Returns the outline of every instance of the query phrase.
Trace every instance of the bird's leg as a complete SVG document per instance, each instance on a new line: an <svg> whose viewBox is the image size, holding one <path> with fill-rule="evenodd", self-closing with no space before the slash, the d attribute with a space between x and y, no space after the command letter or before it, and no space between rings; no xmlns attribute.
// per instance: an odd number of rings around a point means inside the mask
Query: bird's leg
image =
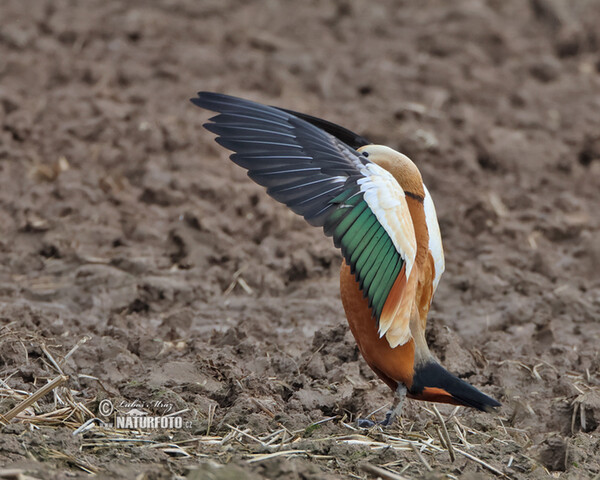
<svg viewBox="0 0 600 480"><path fill-rule="evenodd" d="M394 395L394 402L391 410L387 412L385 420L377 422L367 419L358 419L357 422L358 426L362 428L370 428L377 424L386 427L390 425L395 421L396 417L400 415L402 411L404 400L407 394L407 390L404 384L399 383Z"/></svg>
<svg viewBox="0 0 600 480"><path fill-rule="evenodd" d="M386 419L379 423L383 426L387 426L392 425L398 415L399 416L401 413L403 408L403 404L407 394L407 390L405 384L399 383L394 395L394 403L391 410L386 413Z"/></svg>

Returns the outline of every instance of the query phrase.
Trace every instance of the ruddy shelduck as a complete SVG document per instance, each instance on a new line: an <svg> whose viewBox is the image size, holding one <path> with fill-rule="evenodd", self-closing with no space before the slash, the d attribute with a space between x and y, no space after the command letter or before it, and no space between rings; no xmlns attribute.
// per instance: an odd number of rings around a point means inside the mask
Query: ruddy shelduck
<svg viewBox="0 0 600 480"><path fill-rule="evenodd" d="M425 338L426 322L433 296L445 267L442 243L434 204L417 167L408 157L386 146L375 145L358 135L333 123L308 115L217 93L201 92L191 100L197 106L220 113L203 126L217 135L216 142L234 152L230 160L247 170L250 178L267 189L269 195L303 217L313 226L321 227L340 249L344 259L340 275L341 298L351 331L367 364L395 393L395 405L382 424L389 424L400 411L405 397L471 407L487 412L501 404L447 371L432 357Z"/></svg>

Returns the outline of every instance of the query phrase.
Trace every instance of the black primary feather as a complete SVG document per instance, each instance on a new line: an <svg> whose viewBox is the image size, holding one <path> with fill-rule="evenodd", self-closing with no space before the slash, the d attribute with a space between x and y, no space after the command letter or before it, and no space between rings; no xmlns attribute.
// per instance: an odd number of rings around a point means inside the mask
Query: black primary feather
<svg viewBox="0 0 600 480"><path fill-rule="evenodd" d="M360 137L346 129L316 118L256 103L248 100L217 93L201 92L190 101L200 107L220 113L204 125L206 129L218 135L216 141L221 145L235 152L231 157L232 161L248 170L248 176L257 183L267 188L267 193L277 200L287 205L294 212L301 215L313 226L323 226L326 218L339 206L330 202L350 187L355 189L357 179L363 177L359 169L370 161L342 139L347 139L355 144L362 143L364 139L357 143L356 139Z"/></svg>
<svg viewBox="0 0 600 480"><path fill-rule="evenodd" d="M310 115L295 111L278 107L274 107L281 111L291 114L308 122L332 135L349 146L356 149L373 143L348 129L329 121L318 118Z"/></svg>

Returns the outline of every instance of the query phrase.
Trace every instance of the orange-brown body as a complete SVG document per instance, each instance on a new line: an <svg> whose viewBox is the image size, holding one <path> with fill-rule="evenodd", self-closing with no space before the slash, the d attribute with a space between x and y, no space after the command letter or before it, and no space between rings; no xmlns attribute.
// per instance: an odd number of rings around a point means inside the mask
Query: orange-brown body
<svg viewBox="0 0 600 480"><path fill-rule="evenodd" d="M415 345L412 339L404 345L395 348L391 348L385 336L380 337L371 310L368 305L368 299L364 297L359 285L351 271L349 266L344 262L341 267L340 282L341 297L351 331L366 362L377 375L394 391L400 381L409 387L412 383Z"/></svg>
<svg viewBox="0 0 600 480"><path fill-rule="evenodd" d="M433 291L434 262L429 247L429 234L427 230L423 200L425 194L420 174L412 162L383 155L371 154L371 160L387 170L392 174L406 193L407 204L415 231L417 250L412 274L407 280L403 268L389 295L403 295L410 303L405 321L409 323L412 337L409 341L394 348L391 347L386 337L379 336L378 327L368 303L358 283L349 266L344 262L341 268L340 279L341 298L350 328L365 360L371 368L391 389L396 390L400 383L409 389L408 397L414 397L410 392L416 367L432 359L425 340L425 328ZM456 403L447 393L436 388L422 393L419 397L447 403Z"/></svg>
<svg viewBox="0 0 600 480"><path fill-rule="evenodd" d="M456 405L464 405L446 391L442 389L426 387L420 394L416 395L410 392L415 372L415 343L413 338L403 345L391 349L386 337L380 337L371 310L368 305L368 299L363 296L359 285L349 267L344 261L341 268L340 278L341 296L342 301L350 328L363 357L372 370L394 391L402 384L409 389L407 396L411 398Z"/></svg>

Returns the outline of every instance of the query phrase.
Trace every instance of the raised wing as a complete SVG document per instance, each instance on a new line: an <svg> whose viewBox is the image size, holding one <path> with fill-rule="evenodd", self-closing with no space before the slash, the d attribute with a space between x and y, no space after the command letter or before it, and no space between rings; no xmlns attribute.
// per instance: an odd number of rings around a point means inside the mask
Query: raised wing
<svg viewBox="0 0 600 480"><path fill-rule="evenodd" d="M230 156L232 161L248 170L248 176L257 183L267 188L267 193L315 226L322 226L326 235L333 237L334 243L342 252L369 303L382 335L386 334L390 345L394 347L410 339L410 327L406 315L401 315L408 303L406 286L414 282L415 275L410 275L415 258L416 240L404 193L392 175L334 136L289 112L238 98L215 93L201 92L192 101L195 105L220 113L203 126L218 135L217 142L235 153ZM335 131L328 122L330 131Z"/></svg>

